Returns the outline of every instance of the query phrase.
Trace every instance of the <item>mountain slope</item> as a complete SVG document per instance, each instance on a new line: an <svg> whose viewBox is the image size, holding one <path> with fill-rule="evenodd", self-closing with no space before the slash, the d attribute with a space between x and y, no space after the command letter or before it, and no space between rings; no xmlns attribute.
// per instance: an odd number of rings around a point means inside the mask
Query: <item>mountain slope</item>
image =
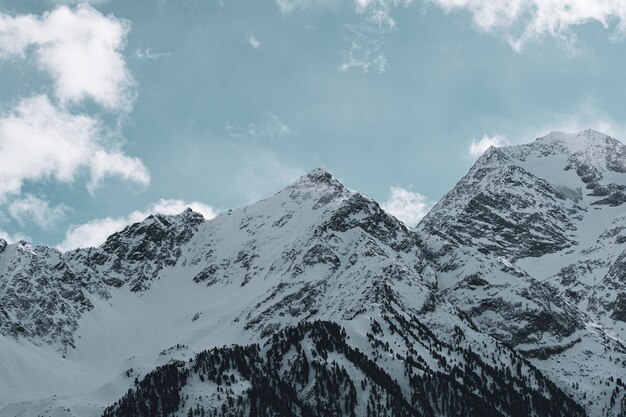
<svg viewBox="0 0 626 417"><path fill-rule="evenodd" d="M583 416L585 409L564 395L545 378L536 381L550 393L549 399L544 396L543 389L528 388L521 378L525 377L522 370L528 366L522 359L513 358L513 371L506 372L486 366L472 351L464 351L465 370L454 364L450 372L434 371L421 356L401 358L405 372L399 382L366 354L348 343L352 336L335 323L314 321L283 329L262 346L220 348L200 353L188 363L172 363L149 374L118 402L105 411L104 417L168 415L173 412L181 416L180 410L207 415L338 416L435 416L439 415L456 416L526 416L530 415Z"/></svg>

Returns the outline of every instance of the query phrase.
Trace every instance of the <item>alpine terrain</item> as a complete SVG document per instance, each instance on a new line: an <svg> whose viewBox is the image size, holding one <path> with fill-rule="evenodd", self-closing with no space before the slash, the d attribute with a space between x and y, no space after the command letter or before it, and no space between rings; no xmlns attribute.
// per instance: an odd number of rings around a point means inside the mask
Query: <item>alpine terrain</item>
<svg viewBox="0 0 626 417"><path fill-rule="evenodd" d="M153 215L110 236L102 246L64 252L23 242L9 244L0 239L0 416L94 417L135 416L404 416L461 417L626 416L626 146L609 136L588 130L572 134L552 133L526 145L490 148L414 229L408 228L367 196L350 190L323 169L315 169L272 197L208 220L189 209L176 216Z"/></svg>

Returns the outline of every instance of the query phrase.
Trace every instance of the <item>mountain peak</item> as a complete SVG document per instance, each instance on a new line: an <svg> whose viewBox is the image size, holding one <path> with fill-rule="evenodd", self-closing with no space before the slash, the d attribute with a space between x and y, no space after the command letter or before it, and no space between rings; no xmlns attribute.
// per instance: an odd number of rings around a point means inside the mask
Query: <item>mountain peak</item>
<svg viewBox="0 0 626 417"><path fill-rule="evenodd" d="M304 189L309 190L318 190L325 193L330 192L334 194L347 191L344 185L339 181L327 170L323 168L317 168L310 171L306 174L302 176L295 182L286 188L289 190L300 190Z"/></svg>
<svg viewBox="0 0 626 417"><path fill-rule="evenodd" d="M338 182L333 176L331 172L324 168L315 168L310 171L300 178L300 180L305 180L317 183L325 183Z"/></svg>
<svg viewBox="0 0 626 417"><path fill-rule="evenodd" d="M555 143L561 145L567 149L570 153L574 153L598 147L605 148L616 148L624 145L616 139L604 133L591 129L586 129L576 132L570 133L558 131L549 132L549 134L539 138L531 145L535 144L546 145Z"/></svg>

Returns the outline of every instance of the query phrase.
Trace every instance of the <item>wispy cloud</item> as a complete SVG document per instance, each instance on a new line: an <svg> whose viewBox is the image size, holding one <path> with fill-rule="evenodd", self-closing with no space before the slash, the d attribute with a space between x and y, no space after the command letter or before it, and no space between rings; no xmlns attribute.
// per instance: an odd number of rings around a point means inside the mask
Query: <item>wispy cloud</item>
<svg viewBox="0 0 626 417"><path fill-rule="evenodd" d="M156 60L167 58L171 56L171 52L157 52L153 51L150 47L144 49L138 48L133 52L133 57L141 61Z"/></svg>
<svg viewBox="0 0 626 417"><path fill-rule="evenodd" d="M380 205L383 209L394 216L399 220L409 227L415 227L419 222L428 212L432 206L428 199L423 195L419 193L411 191L405 188L393 186L390 190L389 198Z"/></svg>
<svg viewBox="0 0 626 417"><path fill-rule="evenodd" d="M217 215L217 211L210 206L199 202L187 202L182 200L162 199L150 205L147 209L134 211L126 216L95 219L83 224L71 226L67 232L64 239L57 247L59 250L64 251L85 247L96 247L104 243L107 237L114 233L122 230L127 226L133 223L141 221L152 214L176 215L181 213L188 207L201 214L207 219L211 219Z"/></svg>
<svg viewBox="0 0 626 417"><path fill-rule="evenodd" d="M241 128L228 124L227 127L227 134L229 138L237 140L247 139L254 140L273 140L271 141L282 139L293 133L290 127L278 116L274 114L268 114L267 119L261 122L250 122L245 128Z"/></svg>
<svg viewBox="0 0 626 417"><path fill-rule="evenodd" d="M387 70L387 60L384 55L382 46L384 42L383 37L387 32L377 30L368 23L359 23L361 24L344 25L344 35L346 40L350 46L341 52L343 57L343 61L339 67L340 71L347 71L353 69L361 69L365 74L373 68L377 73L381 74Z"/></svg>
<svg viewBox="0 0 626 417"><path fill-rule="evenodd" d="M226 134L229 139L227 143L234 157L238 159L237 170L233 175L234 179L234 187L238 193L245 195L248 203L253 203L297 179L304 171L296 166L294 161L283 160L273 148L278 146L296 133L291 127L276 114L267 113L265 120L252 122L244 127L228 124L226 128Z"/></svg>
<svg viewBox="0 0 626 417"><path fill-rule="evenodd" d="M360 23L343 25L344 35L349 47L342 52L343 60L338 69L345 71L355 68L360 69L364 72L368 72L373 69L380 74L387 70L388 62L384 54L383 45L386 36L396 29L396 22L392 15L393 10L401 6L406 7L411 4L413 0L355 0L355 11L364 17Z"/></svg>
<svg viewBox="0 0 626 417"><path fill-rule="evenodd" d="M334 6L337 0L275 0L276 4L278 7L281 13L286 14L292 13L294 11L300 9L317 9L326 7L330 7Z"/></svg>
<svg viewBox="0 0 626 417"><path fill-rule="evenodd" d="M468 149L469 156L472 158L476 158L480 156L488 149L492 146L497 147L505 146L511 143L505 136L498 134L491 136L485 135L479 140L474 139L469 146Z"/></svg>
<svg viewBox="0 0 626 417"><path fill-rule="evenodd" d="M260 49L262 45L260 41L255 36L252 32L247 32L245 36L245 38L248 44L254 49Z"/></svg>
<svg viewBox="0 0 626 417"><path fill-rule="evenodd" d="M56 4L68 4L66 5L79 4L86 3L96 5L107 3L110 0L48 0L48 2Z"/></svg>
<svg viewBox="0 0 626 417"><path fill-rule="evenodd" d="M22 225L28 222L32 222L39 226L42 230L48 230L55 226L66 214L68 210L68 206L61 204L52 207L49 202L42 199L31 194L27 194L22 197L14 200L8 205L8 213L12 218Z"/></svg>
<svg viewBox="0 0 626 417"><path fill-rule="evenodd" d="M347 46L341 53L343 59L338 69L342 71L356 69L366 72L373 71L380 74L387 70L388 62L384 54L383 45L386 36L396 29L396 22L392 16L394 9L411 5L413 0L353 0L354 11L360 18L360 22L344 24L342 29ZM336 7L343 0L275 0L282 14L288 14L298 10L328 8Z"/></svg>

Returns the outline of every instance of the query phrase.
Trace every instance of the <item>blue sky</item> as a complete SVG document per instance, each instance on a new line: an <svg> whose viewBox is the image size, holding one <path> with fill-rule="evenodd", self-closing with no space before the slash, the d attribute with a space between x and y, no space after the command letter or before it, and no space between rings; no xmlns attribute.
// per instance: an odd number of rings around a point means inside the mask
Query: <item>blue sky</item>
<svg viewBox="0 0 626 417"><path fill-rule="evenodd" d="M154 211L173 213L189 205L208 216L269 196L314 167L326 167L351 188L370 195L407 223L414 224L466 171L485 146L522 143L553 130L600 129L620 139L626 134L623 101L626 77L626 5L616 0L413 0L158 0L70 2L0 0L0 233L12 240L23 238L65 249L99 243L107 234Z"/></svg>

